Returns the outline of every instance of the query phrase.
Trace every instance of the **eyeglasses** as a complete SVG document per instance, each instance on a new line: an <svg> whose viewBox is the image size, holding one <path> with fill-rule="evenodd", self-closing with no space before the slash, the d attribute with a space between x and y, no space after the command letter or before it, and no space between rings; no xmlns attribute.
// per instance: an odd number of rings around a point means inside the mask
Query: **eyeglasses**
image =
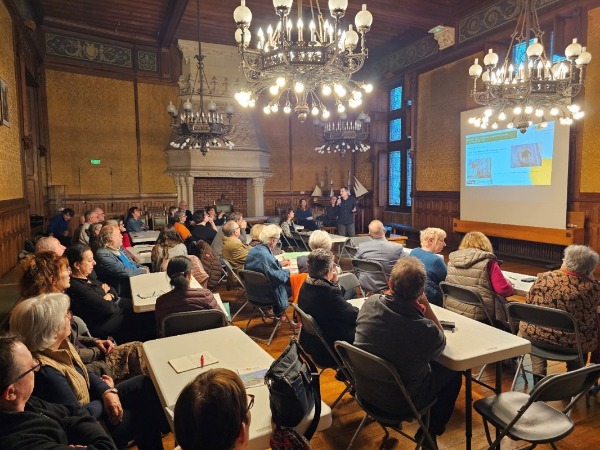
<svg viewBox="0 0 600 450"><path fill-rule="evenodd" d="M31 368L20 375L15 379L7 386L9 386L16 383L20 380L26 376L31 372L38 372L40 369L41 365L41 361L38 360L34 358L34 364ZM253 400L252 398L252 402L253 404Z"/></svg>
<svg viewBox="0 0 600 450"><path fill-rule="evenodd" d="M248 406L246 410L246 414L248 413L253 406L254 404L255 396L252 394L247 394L247 395L249 398Z"/></svg>

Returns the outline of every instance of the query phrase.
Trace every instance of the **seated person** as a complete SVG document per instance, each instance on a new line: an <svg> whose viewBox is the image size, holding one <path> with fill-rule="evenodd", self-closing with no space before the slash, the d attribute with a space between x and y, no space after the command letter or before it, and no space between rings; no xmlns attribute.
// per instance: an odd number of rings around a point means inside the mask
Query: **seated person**
<svg viewBox="0 0 600 450"><path fill-rule="evenodd" d="M104 224L99 222L99 223L92 224L88 229L89 241L89 246L92 250L92 252L95 252L99 247L98 237L101 229L104 225Z"/></svg>
<svg viewBox="0 0 600 450"><path fill-rule="evenodd" d="M254 247L249 251L244 269L262 273L268 278L275 293L276 302L273 306L274 315L281 316L283 321L287 321L285 314L288 304L288 299L291 293L291 288L289 282L290 272L281 268L290 264L289 260L285 260L280 263L273 254L273 249L277 246L281 234L281 230L277 225L271 224L265 226L261 232L260 236L261 244Z"/></svg>
<svg viewBox="0 0 600 450"><path fill-rule="evenodd" d="M291 233L296 231L293 220L295 216L294 209L292 208L287 208L281 218L280 226L282 232L285 237L292 240L289 244L293 244L293 238Z"/></svg>
<svg viewBox="0 0 600 450"><path fill-rule="evenodd" d="M79 228L75 231L71 240L71 244L82 243L88 245L89 243L89 235L88 230L91 225L99 222L99 218L97 210L88 210L84 212L84 221Z"/></svg>
<svg viewBox="0 0 600 450"><path fill-rule="evenodd" d="M145 231L149 228L138 218L141 216L141 211L137 206L133 206L127 211L127 215L125 221L125 225L126 231L130 233L134 232L138 232Z"/></svg>
<svg viewBox="0 0 600 450"><path fill-rule="evenodd" d="M191 228L191 233L194 240L202 240L211 245L218 231L216 226L211 216L210 216L203 210L199 210L194 213L193 219L195 224Z"/></svg>
<svg viewBox="0 0 600 450"><path fill-rule="evenodd" d="M318 226L314 220L311 209L308 206L307 200L303 198L300 200L300 204L296 210L295 215L298 224L304 226L306 230L317 230Z"/></svg>
<svg viewBox="0 0 600 450"><path fill-rule="evenodd" d="M71 272L70 285L65 292L69 295L71 302L71 310L86 323L91 334L106 340L112 336L120 343L149 340L155 336L151 321L145 321L143 315L135 314L132 309L132 300L128 298L121 298L114 289L90 276L96 263L91 248L80 243L68 248L66 254Z"/></svg>
<svg viewBox="0 0 600 450"><path fill-rule="evenodd" d="M115 288L120 297L131 298L131 292L129 278L132 276L149 273L149 269L142 265L135 263L129 256L122 246L123 236L117 227L113 225L106 225L101 230L99 236L99 248L94 256L97 264L95 269L99 280Z"/></svg>
<svg viewBox="0 0 600 450"><path fill-rule="evenodd" d="M160 326L163 320L167 315L178 312L182 312L195 310L214 309L218 308L217 301L210 290L203 288L190 288L190 282L192 275L192 263L186 256L174 256L168 263L166 272L174 289L162 295L157 298L155 311L156 323Z"/></svg>
<svg viewBox="0 0 600 450"><path fill-rule="evenodd" d="M393 268L389 282L391 295L376 294L367 299L358 314L354 345L387 361L396 368L405 387L418 410L437 398L437 402L431 408L429 431L433 439L443 433L454 409L455 402L461 387L461 373L448 369L435 361L446 347L446 340L441 326L424 294L426 274L423 264L413 257L399 259ZM372 384L372 390L363 399L389 414L400 414L409 411L404 399L392 378L388 380L379 379Z"/></svg>
<svg viewBox="0 0 600 450"><path fill-rule="evenodd" d="M222 230L224 235L223 240L222 258L230 263L235 272L243 268L246 261L246 258L251 247L248 245L240 241L240 226L235 221L231 220L224 224Z"/></svg>
<svg viewBox="0 0 600 450"><path fill-rule="evenodd" d="M169 258L177 256L187 256L188 254L187 248L183 242L183 241L173 226L168 225L160 232L151 254L152 271L155 272L165 271Z"/></svg>
<svg viewBox="0 0 600 450"><path fill-rule="evenodd" d="M175 221L176 221L175 216L175 212L177 212L179 208L176 206L171 206L170 208L169 206L167 217L167 224L174 225Z"/></svg>
<svg viewBox="0 0 600 450"><path fill-rule="evenodd" d="M560 269L539 274L527 296L526 303L561 310L569 313L574 316L578 324L581 343L584 354L584 365L588 358L587 353L596 350L598 346L597 308L600 303L600 284L593 278L593 274L599 262L599 255L588 246L580 245L569 245L564 251L564 259ZM576 349L576 340L573 334L555 330L522 323L520 327L520 335L534 341L568 347ZM531 354L532 370L538 377L546 376L547 361ZM568 372L580 368L579 361L566 361Z"/></svg>
<svg viewBox="0 0 600 450"><path fill-rule="evenodd" d="M446 245L445 240L446 236L446 232L439 228L428 227L420 232L420 237L421 247L412 250L410 256L416 257L422 261L427 272L427 281L425 293L429 302L438 306L443 306L443 295L439 286L440 282L445 281L447 272L447 267L442 257L438 255Z"/></svg>
<svg viewBox="0 0 600 450"><path fill-rule="evenodd" d="M27 348L16 336L0 336L0 384L2 391L0 398L0 448L13 450L46 449L67 449L75 447L102 450L116 450L116 446L100 424L81 406L66 406L54 404L31 396L35 386L35 373L40 370L40 362L35 359Z"/></svg>
<svg viewBox="0 0 600 450"><path fill-rule="evenodd" d="M75 213L72 208L65 208L55 215L51 220L49 224L47 229L47 233L49 236L53 236L60 241L62 245L68 246L71 242L71 239L69 237L69 223Z"/></svg>
<svg viewBox="0 0 600 450"><path fill-rule="evenodd" d="M188 206L187 202L183 201L179 201L179 211L183 211L185 213L186 217L186 222L185 220L186 226L190 227L194 224L192 211L188 210Z"/></svg>
<svg viewBox="0 0 600 450"><path fill-rule="evenodd" d="M217 214L215 206L214 205L212 206L208 206L206 209L207 214L212 218L215 225L217 226L221 226L225 223L227 219L224 211L222 211Z"/></svg>
<svg viewBox="0 0 600 450"><path fill-rule="evenodd" d="M308 245L311 250L322 249L326 250L331 251L332 247L332 242L331 238L327 232L321 230L317 230L310 234ZM297 258L298 273L308 273L308 255L302 255ZM341 270L334 262L334 266L339 276L341 274Z"/></svg>
<svg viewBox="0 0 600 450"><path fill-rule="evenodd" d="M191 233L185 224L186 220L186 216L185 212L178 210L175 214L175 222L173 226L181 238L183 242L187 241L192 236Z"/></svg>
<svg viewBox="0 0 600 450"><path fill-rule="evenodd" d="M507 318L505 306L506 302L505 297L513 294L513 285L504 276L501 270L489 239L482 233L476 231L465 234L457 251L450 253L446 281L451 283L475 288L482 296L484 303L496 325L501 328L508 329ZM476 320L482 321L487 320L485 313L475 306L466 305L451 298L447 298L444 305L445 308Z"/></svg>
<svg viewBox="0 0 600 450"><path fill-rule="evenodd" d="M138 449L162 449L161 431L167 432L169 428L159 399L151 380L143 375L139 375L117 384L107 375L100 377L91 372L86 368L69 339L71 331L70 322L72 316L69 310L70 302L68 296L63 294L45 294L21 301L13 309L10 319L10 331L23 336L23 342L34 356L41 363L41 367L35 375L34 395L46 401L74 407L82 406L96 419L104 419L108 432L118 448L125 448L129 441L135 439Z"/></svg>
<svg viewBox="0 0 600 450"><path fill-rule="evenodd" d="M386 240L385 233L385 229L382 222L378 220L373 220L369 225L369 234L373 240L360 243L356 253L355 258L379 262L382 266L388 278L393 267L398 260L406 255L403 250L403 246ZM387 286L384 281L373 275L368 273L359 273L359 277L360 283L364 290L371 292L378 292L386 290Z"/></svg>
<svg viewBox="0 0 600 450"><path fill-rule="evenodd" d="M352 343L354 338L358 309L346 301L337 282L338 275L335 268L334 255L328 250L319 248L312 251L308 256L308 265L309 269L308 276L300 289L298 300L298 306L305 312L313 317L321 329L326 342L333 348L336 340L346 341ZM318 338L304 332L300 336L300 344L312 357L318 366L334 366L335 362Z"/></svg>
<svg viewBox="0 0 600 450"><path fill-rule="evenodd" d="M260 234L265 225L263 224L256 224L252 226L250 230L250 234L251 240L249 244L251 247L255 247L261 243L260 238Z"/></svg>
<svg viewBox="0 0 600 450"><path fill-rule="evenodd" d="M174 412L175 418L174 422L176 438L182 450L213 449L221 449L244 450L248 445L251 416L250 411L253 405L254 397L246 394L244 384L236 373L228 369L222 368L217 368L201 373L182 390L177 400Z"/></svg>
<svg viewBox="0 0 600 450"><path fill-rule="evenodd" d="M247 241L246 229L247 223L243 218L243 214L239 212L235 212L230 215L230 220L236 222L240 228L240 234L238 238L245 245ZM224 235L221 227L215 237L211 245L214 252L220 257L222 256L223 246L223 239ZM225 223L225 221L222 222Z"/></svg>
<svg viewBox="0 0 600 450"><path fill-rule="evenodd" d="M59 256L63 255L66 249L66 247L56 238L52 236L42 237L36 241L35 248L35 253L36 255L40 253L49 251L54 253Z"/></svg>
<svg viewBox="0 0 600 450"><path fill-rule="evenodd" d="M142 342L126 342L139 335L141 339L151 339L155 337L156 326L154 322L154 317L141 314L131 314L135 321L115 335L124 339L119 346L105 336L88 337L79 334L79 330L76 323L72 322L70 340L76 349L79 356L89 369L100 375L107 374L119 380L143 373L140 361L142 350ZM19 267L20 273L19 285L20 291L20 298L24 299L52 293L64 293L70 288L72 279L69 272L69 263L67 257L61 257L51 252L45 252L22 260ZM81 313L79 305L76 299L74 309ZM96 279L88 278L92 283L99 283Z"/></svg>

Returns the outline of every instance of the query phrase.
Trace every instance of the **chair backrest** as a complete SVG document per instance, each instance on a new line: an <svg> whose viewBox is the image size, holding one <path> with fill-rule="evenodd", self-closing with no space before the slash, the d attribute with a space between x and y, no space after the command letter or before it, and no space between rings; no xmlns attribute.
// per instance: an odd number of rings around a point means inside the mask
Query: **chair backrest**
<svg viewBox="0 0 600 450"><path fill-rule="evenodd" d="M210 309L208 310L203 310L180 312L170 314L165 317L160 325L160 337L166 337L206 330L227 326L228 324L226 315L219 309Z"/></svg>
<svg viewBox="0 0 600 450"><path fill-rule="evenodd" d="M448 296L459 302L471 305L483 310L489 324L493 325L494 324L491 312L486 308L481 294L475 289L471 287L458 285L442 281L439 285L444 297L444 301Z"/></svg>
<svg viewBox="0 0 600 450"><path fill-rule="evenodd" d="M299 249L307 251L311 251L308 245L301 235L296 231L291 231L291 234L293 238L296 243L296 245Z"/></svg>
<svg viewBox="0 0 600 450"><path fill-rule="evenodd" d="M246 289L247 296L249 302L258 306L266 306L274 304L276 302L272 286L267 277L263 273L247 270L239 270L238 274Z"/></svg>
<svg viewBox="0 0 600 450"><path fill-rule="evenodd" d="M544 377L534 388L530 394L530 402L541 401L547 402L571 399L570 403L563 409L563 413L567 413L581 396L588 392L591 387L596 383L600 376L600 364L593 364L576 370L560 374L554 374Z"/></svg>
<svg viewBox="0 0 600 450"><path fill-rule="evenodd" d="M358 248L359 245L364 242L368 242L374 240L369 236L356 236L349 239L348 245L353 247Z"/></svg>
<svg viewBox="0 0 600 450"><path fill-rule="evenodd" d="M396 417L398 422L403 421L411 417L417 418L422 426L423 425L418 412L413 403L397 371L393 365L381 358L343 341L336 341L335 348L345 366L349 371L352 378L354 387L356 391L356 397L357 401L366 412L377 416L381 416L381 409L375 404L370 401L369 396L373 389L373 385L382 381L388 382L392 379L397 386L399 392L404 399L412 414L405 417Z"/></svg>
<svg viewBox="0 0 600 450"><path fill-rule="evenodd" d="M297 304L293 304L293 307L300 317L302 325L302 333L307 333L319 339L322 344L335 362L337 366L334 368L341 370L346 375L346 379L350 381L349 373L340 358L340 357L332 347L327 343L319 326L315 320L311 315L304 312Z"/></svg>
<svg viewBox="0 0 600 450"><path fill-rule="evenodd" d="M296 248L296 244L294 239L286 236L282 233L281 232L280 239L281 244L282 242L282 247L285 248L289 248L294 249Z"/></svg>
<svg viewBox="0 0 600 450"><path fill-rule="evenodd" d="M381 263L375 261L351 258L354 273L360 281L361 287L366 291L376 291L387 288L388 278L386 273ZM380 286L380 289L376 289L376 286ZM363 274L368 274L368 276L361 275Z"/></svg>
<svg viewBox="0 0 600 450"><path fill-rule="evenodd" d="M74 315L73 317L73 321L76 325L77 327L77 331L78 335L83 336L92 337L87 325L84 320L79 317Z"/></svg>
<svg viewBox="0 0 600 450"><path fill-rule="evenodd" d="M575 336L576 349L552 343L542 343L545 347L559 351L565 351L569 353L575 352L579 354L581 364L583 365L584 361L581 338L577 321L570 313L557 309L535 305L512 302L507 304L507 312L511 328L514 334L518 332L520 322L561 331L567 333L571 333ZM539 344L533 340L532 343Z"/></svg>
<svg viewBox="0 0 600 450"><path fill-rule="evenodd" d="M360 288L361 296L364 297L364 293L357 277L354 273L342 273L338 278L338 282L340 286L344 288L345 291L356 290L356 288Z"/></svg>
<svg viewBox="0 0 600 450"><path fill-rule="evenodd" d="M230 287L240 286L242 289L246 289L244 284L240 278L235 272L229 261L223 259L223 262L226 269L228 281Z"/></svg>
<svg viewBox="0 0 600 450"><path fill-rule="evenodd" d="M167 220L164 214L160 216L154 216L152 219L152 229L155 230L160 230L164 229L167 223Z"/></svg>

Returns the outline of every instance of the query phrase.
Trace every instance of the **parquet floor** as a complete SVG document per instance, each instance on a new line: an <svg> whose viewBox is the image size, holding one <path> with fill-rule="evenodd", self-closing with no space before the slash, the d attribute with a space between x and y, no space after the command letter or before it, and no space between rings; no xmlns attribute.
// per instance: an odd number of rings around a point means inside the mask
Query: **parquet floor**
<svg viewBox="0 0 600 450"><path fill-rule="evenodd" d="M360 408L351 396L347 394L333 411L333 425L329 429L316 433L311 442L314 450L338 450L345 449L364 415ZM591 449L600 448L600 397L591 399L589 408L583 399L575 407L572 417L576 424L574 432L558 444L558 449ZM380 448L389 449L413 449L415 445L392 431L385 445L381 446L384 435L382 428L375 423L368 423L361 431L352 448L368 450ZM457 450L465 448L465 405L463 388L457 402L455 411L444 435L438 438L439 450ZM321 378L321 393L324 401L330 405L343 389L342 383L335 380L333 371L327 369ZM292 331L282 326L276 338L269 347L259 344L274 357L278 356L288 344ZM483 426L479 415L473 411L473 432L472 449L483 449L488 447ZM505 261L502 267L510 271L533 275L546 270L544 267L537 267ZM232 310L236 311L239 306L234 304L237 291L227 291L224 287L218 290L223 300L232 302ZM473 394L474 400L491 395L492 392L474 383ZM515 449L526 447L525 443L512 441L507 438L503 442L502 448ZM506 368L503 379L503 390L508 390L514 373ZM490 384L494 384L494 371L490 366L482 378ZM244 326L248 316L243 310L236 319L234 326ZM172 433L164 439L165 450L171 450L174 444ZM564 366L557 363L548 368L552 371L565 371ZM409 423L404 428L414 434L416 427ZM253 333L257 333L260 325L252 323ZM524 382L520 379L517 389L525 389ZM540 449L551 448L551 445L539 445Z"/></svg>

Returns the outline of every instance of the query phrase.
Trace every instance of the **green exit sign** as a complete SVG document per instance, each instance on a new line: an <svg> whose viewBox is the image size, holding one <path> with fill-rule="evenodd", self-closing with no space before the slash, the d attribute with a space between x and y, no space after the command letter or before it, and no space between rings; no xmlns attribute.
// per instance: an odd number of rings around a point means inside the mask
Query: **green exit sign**
<svg viewBox="0 0 600 450"><path fill-rule="evenodd" d="M91 159L90 162L92 165L99 165L101 164L101 160L99 159Z"/></svg>

